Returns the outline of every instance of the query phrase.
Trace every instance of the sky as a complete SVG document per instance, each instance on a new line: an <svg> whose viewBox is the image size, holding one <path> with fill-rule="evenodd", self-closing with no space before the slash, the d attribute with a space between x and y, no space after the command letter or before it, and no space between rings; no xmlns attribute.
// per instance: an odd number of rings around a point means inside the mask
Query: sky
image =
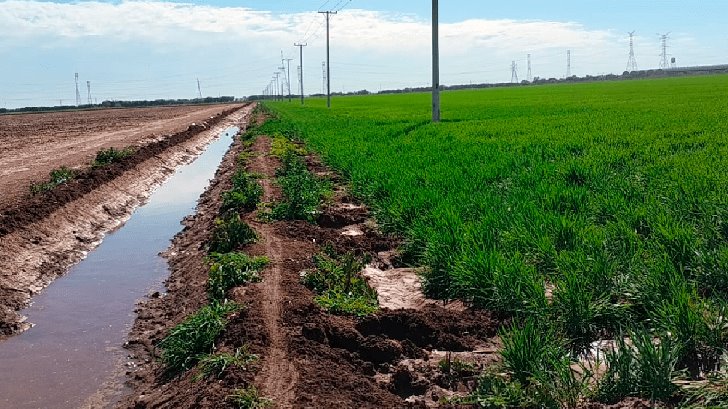
<svg viewBox="0 0 728 409"><path fill-rule="evenodd" d="M322 66L326 41L323 10L339 10L331 19L331 83L333 92L429 86L431 79L431 1L425 0L331 0L95 1L0 1L0 107L75 105L75 73L79 73L79 91L83 103L87 102L89 81L92 101L197 97L199 80L202 96L232 95L238 97L262 93L281 66L281 55L290 62L292 92L298 91L299 50L293 43L304 43L304 88L306 94L323 92ZM580 76L623 72L627 66L630 31L635 31L635 53L639 69L657 68L660 61L660 34L669 33L668 52L680 66L728 64L728 32L724 25L728 10L727 0L523 0L516 2L440 0L441 83L445 85L511 81L511 63L515 61L519 80L527 79L527 54L531 54L532 77L564 77L567 70L567 50L571 51L571 73Z"/></svg>

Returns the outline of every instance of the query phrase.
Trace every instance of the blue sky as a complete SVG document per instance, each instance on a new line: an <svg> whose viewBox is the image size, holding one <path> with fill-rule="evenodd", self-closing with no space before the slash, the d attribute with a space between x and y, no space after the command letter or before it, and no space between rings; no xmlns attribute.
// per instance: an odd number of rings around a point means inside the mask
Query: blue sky
<svg viewBox="0 0 728 409"><path fill-rule="evenodd" d="M86 81L91 81L92 99L143 99L196 97L198 77L205 95L246 95L262 92L280 66L281 50L286 58L296 58L291 64L291 86L297 90L297 52L292 43L306 39L304 70L308 93L322 91L321 62L325 59L323 20L316 10L343 8L332 20L332 90L339 91L426 86L429 81L429 37L430 1L401 0L313 0L129 2L0 1L0 107L69 104L75 102L74 72L79 72L82 100L87 100ZM448 84L475 82L508 82L511 78L510 63L517 61L520 80L527 77L526 55L531 53L533 76L562 77L566 70L566 50L572 50L572 74L621 73L626 67L628 48L627 31L637 30L636 51L639 68L656 68L659 61L659 33L671 32L669 53L682 65L728 63L728 32L723 25L728 14L728 1L618 0L487 2L483 1L441 0L442 82Z"/></svg>

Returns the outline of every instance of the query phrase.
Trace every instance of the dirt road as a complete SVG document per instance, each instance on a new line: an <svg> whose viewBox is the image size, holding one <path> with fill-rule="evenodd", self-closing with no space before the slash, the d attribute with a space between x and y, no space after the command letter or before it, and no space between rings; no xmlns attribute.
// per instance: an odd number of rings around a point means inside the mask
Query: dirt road
<svg viewBox="0 0 728 409"><path fill-rule="evenodd" d="M61 166L73 167L87 165L99 149L110 147L123 147L143 144L163 135L168 135L186 129L190 124L201 122L235 105L204 105L192 106L116 109L4 115L0 115L0 211L27 193L31 183L46 179L50 171Z"/></svg>

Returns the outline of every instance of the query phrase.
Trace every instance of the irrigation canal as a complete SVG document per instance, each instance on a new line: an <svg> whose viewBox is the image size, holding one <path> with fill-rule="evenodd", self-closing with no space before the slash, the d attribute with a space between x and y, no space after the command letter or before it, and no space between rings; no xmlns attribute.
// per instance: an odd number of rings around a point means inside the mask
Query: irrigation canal
<svg viewBox="0 0 728 409"><path fill-rule="evenodd" d="M135 302L154 290L163 291L163 282L168 275L167 262L158 254L167 248L175 234L181 230L180 220L193 213L200 195L212 179L238 128L232 127L222 132L195 161L182 167L152 194L147 204L141 206L121 228L105 237L102 243L64 276L56 280L45 290L34 298L32 305L22 312L34 326L23 333L0 343L0 408L74 408L99 405L95 401L98 390L106 390L105 395L120 395L123 391L125 352L122 347L134 318Z"/></svg>

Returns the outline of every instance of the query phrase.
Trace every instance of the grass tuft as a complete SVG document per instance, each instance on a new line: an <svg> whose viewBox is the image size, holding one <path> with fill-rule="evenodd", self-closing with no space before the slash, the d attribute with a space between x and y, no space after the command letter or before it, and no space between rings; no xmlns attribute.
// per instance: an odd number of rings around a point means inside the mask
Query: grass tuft
<svg viewBox="0 0 728 409"><path fill-rule="evenodd" d="M228 213L221 218L216 219L212 237L209 244L209 249L210 253L228 253L246 245L256 242L258 237L254 230L236 213Z"/></svg>
<svg viewBox="0 0 728 409"><path fill-rule="evenodd" d="M211 254L208 258L210 265L208 284L208 294L211 301L221 301L225 299L226 293L231 288L251 282L258 282L261 280L260 271L269 264L269 259L265 257L251 257L243 253L234 252L225 254L215 253Z"/></svg>
<svg viewBox="0 0 728 409"><path fill-rule="evenodd" d="M256 388L252 386L236 390L227 398L240 409L262 409L270 407L273 405L272 400L261 396Z"/></svg>
<svg viewBox="0 0 728 409"><path fill-rule="evenodd" d="M378 311L378 304L376 291L370 287L361 275L361 271L366 263L352 253L338 255L331 247L327 246L324 251L314 256L315 269L304 273L302 277L303 283L317 293L315 300L320 306L335 314L359 316L366 316Z"/></svg>
<svg viewBox="0 0 728 409"><path fill-rule="evenodd" d="M159 343L159 347L162 351L161 359L170 374L175 375L191 368L201 359L212 352L215 340L227 323L227 316L242 308L234 303L214 303L204 307L181 323L170 330L169 334Z"/></svg>

